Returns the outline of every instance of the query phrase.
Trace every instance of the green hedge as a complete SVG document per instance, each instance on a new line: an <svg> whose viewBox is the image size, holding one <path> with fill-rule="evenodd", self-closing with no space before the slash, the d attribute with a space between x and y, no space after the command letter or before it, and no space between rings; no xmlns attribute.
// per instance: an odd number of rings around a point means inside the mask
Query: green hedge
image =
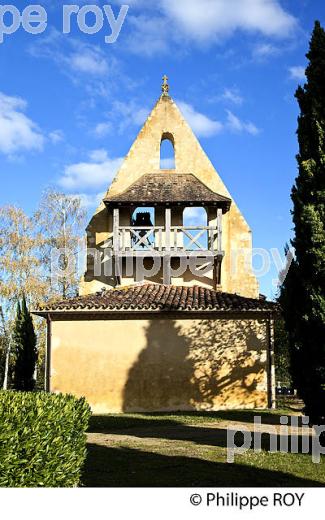
<svg viewBox="0 0 325 520"><path fill-rule="evenodd" d="M72 487L78 485L82 466L86 455L86 438L85 434L90 416L90 408L84 399L78 399L72 396L59 394L7 392L0 391L0 487Z"/></svg>

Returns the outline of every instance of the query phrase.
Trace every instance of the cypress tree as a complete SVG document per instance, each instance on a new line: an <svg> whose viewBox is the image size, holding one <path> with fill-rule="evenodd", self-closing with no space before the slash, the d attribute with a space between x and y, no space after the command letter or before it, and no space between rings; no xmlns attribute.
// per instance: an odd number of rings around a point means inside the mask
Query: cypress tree
<svg viewBox="0 0 325 520"><path fill-rule="evenodd" d="M24 295L21 306L18 302L17 308L17 312L13 336L14 342L15 357L14 376L14 387L16 390L27 391L33 390L35 386L34 373L37 360L36 336L31 315L28 310L26 300Z"/></svg>
<svg viewBox="0 0 325 520"><path fill-rule="evenodd" d="M300 109L298 128L299 153L297 157L299 172L292 190L294 233L292 244L295 250L295 256L281 290L280 299L289 336L292 373L294 383L305 404L305 414L309 416L311 424L320 424L325 422L325 140L325 32L320 23L316 21L307 56L309 62L306 72L306 84L297 88L296 95Z"/></svg>

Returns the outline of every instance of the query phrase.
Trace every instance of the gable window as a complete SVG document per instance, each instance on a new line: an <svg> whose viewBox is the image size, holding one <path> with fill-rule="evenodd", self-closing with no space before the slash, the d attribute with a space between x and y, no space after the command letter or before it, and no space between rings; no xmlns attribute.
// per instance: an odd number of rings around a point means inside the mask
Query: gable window
<svg viewBox="0 0 325 520"><path fill-rule="evenodd" d="M165 133L162 137L160 151L160 170L168 170L175 169L175 157L174 140L171 134Z"/></svg>

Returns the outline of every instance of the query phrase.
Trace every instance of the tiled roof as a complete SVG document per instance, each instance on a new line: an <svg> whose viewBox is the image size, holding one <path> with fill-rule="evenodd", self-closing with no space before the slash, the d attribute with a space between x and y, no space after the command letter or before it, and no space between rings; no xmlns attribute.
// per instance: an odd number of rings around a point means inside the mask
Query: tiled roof
<svg viewBox="0 0 325 520"><path fill-rule="evenodd" d="M75 298L41 306L34 312L41 315L49 311L70 311L81 310L122 312L121 311L143 312L148 311L190 311L194 312L209 311L223 312L228 311L233 312L240 311L266 311L273 312L277 310L276 304L260 299L247 298L234 294L225 293L198 286L190 287L154 284L147 283L142 285L137 285L103 291L85 296L80 296Z"/></svg>
<svg viewBox="0 0 325 520"><path fill-rule="evenodd" d="M167 172L156 174L145 174L126 190L120 194L112 196L109 193L103 201L107 203L121 203L125 202L144 203L156 202L167 203L179 202L182 203L218 203L228 211L232 200L214 192L192 174L180 174Z"/></svg>

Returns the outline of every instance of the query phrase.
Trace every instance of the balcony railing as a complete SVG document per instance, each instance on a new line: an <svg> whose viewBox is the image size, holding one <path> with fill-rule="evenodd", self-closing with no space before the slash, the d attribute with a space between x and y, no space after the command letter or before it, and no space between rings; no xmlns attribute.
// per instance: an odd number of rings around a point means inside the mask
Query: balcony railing
<svg viewBox="0 0 325 520"><path fill-rule="evenodd" d="M171 226L168 230L163 226L138 227L130 226L120 226L116 228L113 239L113 248L115 254L130 255L144 255L148 253L173 254L207 253L208 251L214 255L222 253L221 232L217 226Z"/></svg>
<svg viewBox="0 0 325 520"><path fill-rule="evenodd" d="M172 216L170 207L165 207L165 215L164 226L120 226L120 219L119 208L114 208L113 213L113 239L111 246L114 255L119 256L148 256L158 254L162 256L188 256L192 254L200 256L210 255L223 257L222 244L222 209L218 208L216 214L216 218L213 225L205 226L185 226L179 225L175 226L171 226Z"/></svg>

